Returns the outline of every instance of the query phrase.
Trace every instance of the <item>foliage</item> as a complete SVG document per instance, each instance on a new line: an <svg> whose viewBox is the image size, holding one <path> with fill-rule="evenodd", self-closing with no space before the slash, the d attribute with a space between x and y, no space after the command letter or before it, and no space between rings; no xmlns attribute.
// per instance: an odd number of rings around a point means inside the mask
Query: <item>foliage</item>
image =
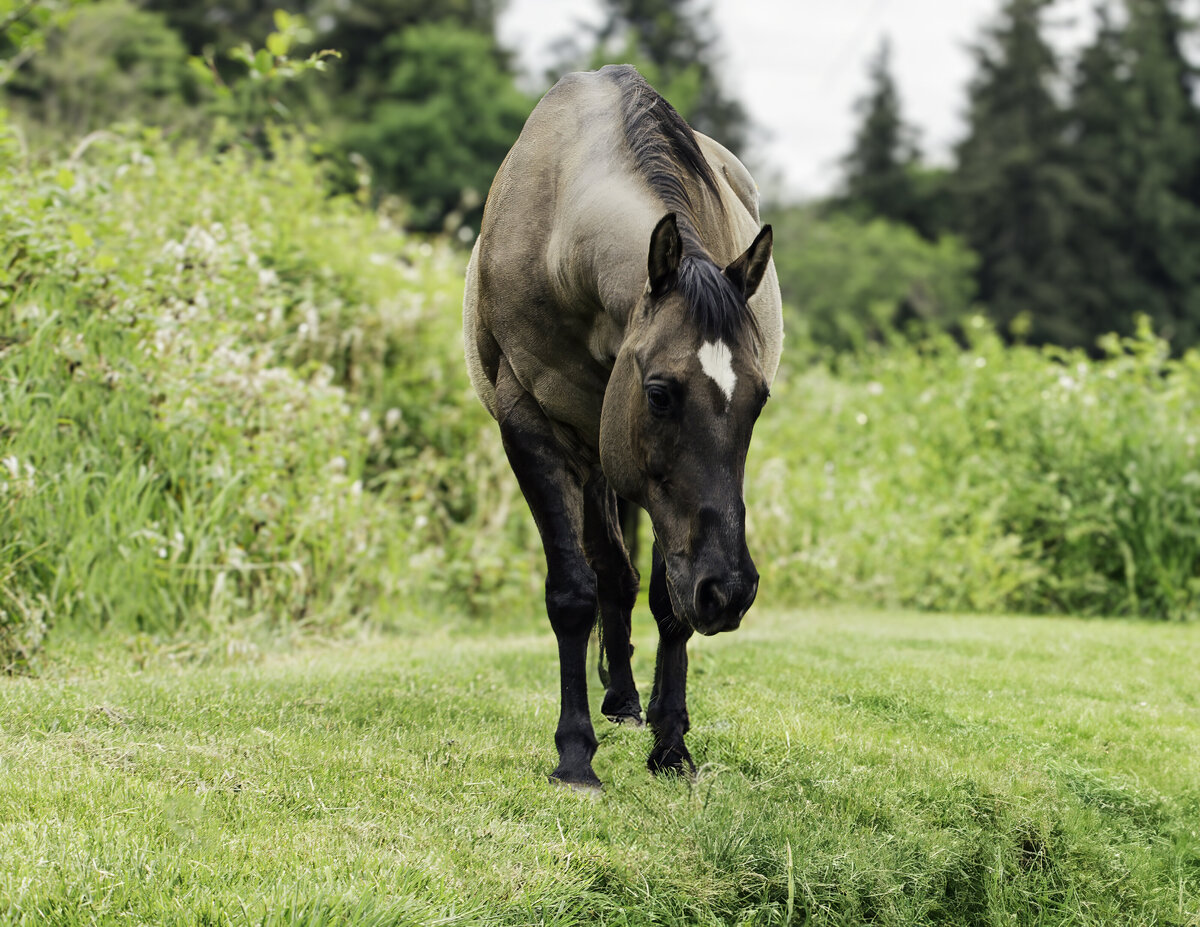
<svg viewBox="0 0 1200 927"><path fill-rule="evenodd" d="M266 35L263 46L257 49L247 40L233 46L224 53L226 76L209 50L203 57L193 56L188 60L193 73L215 92L217 103L213 110L245 137L259 145L265 145L268 128L281 122L287 125L292 114L284 100L288 91L294 98L297 80L310 72L325 72L328 60L341 58L340 51L329 49L315 51L304 57L297 57L295 50L311 41L312 33L303 17L276 10L274 16L275 30ZM239 71L230 74L229 62Z"/></svg>
<svg viewBox="0 0 1200 927"><path fill-rule="evenodd" d="M155 125L182 124L181 111L197 102L194 81L188 72L186 51L176 33L167 26L162 15L140 10L126 0L104 0L79 7L69 21L46 35L46 52L35 57L7 87L11 101L25 114L24 122L71 140L119 121L132 120Z"/></svg>
<svg viewBox="0 0 1200 927"><path fill-rule="evenodd" d="M1105 341L1107 358L1093 362L1084 352L1005 346L978 316L966 329L972 341L966 352L945 335L913 344L900 342L839 361L836 375L820 365L802 374L783 372L756 434L746 500L759 550L764 589L783 586L776 595L865 600L943 610L1051 612L1196 620L1200 613L1200 355L1170 361L1166 345L1143 326L1135 339Z"/></svg>
<svg viewBox="0 0 1200 927"><path fill-rule="evenodd" d="M841 214L822 220L806 209L781 210L766 217L775 227L776 241L784 244L775 251L775 262L784 299L792 311L786 320L790 338L836 351L860 348L870 342L884 340L914 321L941 328L953 326L971 310L974 291L975 258L958 239L948 235L931 244L908 227L879 220L861 223Z"/></svg>
<svg viewBox="0 0 1200 927"><path fill-rule="evenodd" d="M0 451L1 623L29 653L43 624L202 634L231 620L333 623L371 614L378 603L431 595L458 608L491 605L502 589L524 591L530 565L498 543L483 545L484 528L503 521L516 491L495 466L499 444L469 392L458 343L461 258L442 249L407 239L352 203L328 198L307 154L276 138L271 159L190 149L173 152L150 133L119 140L96 140L71 161L27 169L7 147L0 171Z"/></svg>
<svg viewBox="0 0 1200 927"><path fill-rule="evenodd" d="M1068 165L1064 141L1065 116L1051 89L1059 70L1055 54L1042 35L1042 18L1049 0L1007 0L1000 17L975 50L978 72L969 88L968 135L958 148L957 187L960 232L980 258L980 297L1002 330L1027 313L1032 322L1031 339L1077 345L1086 333L1072 309L1069 281L1073 258L1066 245L1074 180Z"/></svg>
<svg viewBox="0 0 1200 927"><path fill-rule="evenodd" d="M1087 250L1079 288L1085 300L1082 311L1091 314L1093 331L1128 330L1133 312L1149 313L1159 331L1179 349L1200 342L1200 254L1192 244L1200 238L1200 107L1197 103L1195 71L1182 52L1188 30L1175 0L1128 0L1126 25L1118 31L1105 19L1095 41L1081 59L1074 101L1076 140L1073 147L1089 196L1078 212L1075 224L1080 250Z"/></svg>
<svg viewBox="0 0 1200 927"><path fill-rule="evenodd" d="M416 611L537 611L541 573L537 539L491 424L469 389L459 346L463 255L405 237L356 202L328 198L309 154L276 137L269 160L235 147L219 155L186 146L174 152L153 133L93 139L65 162L30 163L0 136L0 419L0 613L6 666L25 663L53 622L66 631L92 626L204 637L232 623L328 625L391 613L397 601ZM780 272L797 304L789 312L790 350L757 434L748 479L751 543L771 593L786 602L821 598L897 603L940 609L1010 609L1187 618L1196 615L1200 489L1195 447L1200 372L1195 357L1172 361L1149 334L1110 348L1109 360L1003 345L983 326L966 354L944 335L905 342L888 334L901 310L950 324L970 301L970 255L951 239L932 246L904 228L784 216ZM822 344L861 351L809 369L806 330Z"/></svg>
<svg viewBox="0 0 1200 927"><path fill-rule="evenodd" d="M344 57L334 77L345 103L379 76L385 76L395 63L379 55L380 38L426 22L442 22L485 34L493 34L497 9L496 0L440 0L435 5L422 0L293 0L286 5L286 11L315 25L313 39L322 48L337 49ZM183 4L174 0L142 0L145 8L161 11L180 34L192 55L220 56L247 41L257 45L264 43L269 33L277 29L276 17L280 0L194 0Z"/></svg>
<svg viewBox="0 0 1200 927"><path fill-rule="evenodd" d="M4 88L28 61L44 48L49 35L68 24L79 7L89 0L0 0L0 89Z"/></svg>
<svg viewBox="0 0 1200 927"><path fill-rule="evenodd" d="M1079 271L1071 282L1070 312L1075 316L1084 344L1107 332L1131 333L1134 314L1151 308L1125 240L1130 211L1125 144L1127 132L1126 56L1122 36L1102 6L1096 37L1082 52L1075 69L1068 128L1072 138L1071 163L1080 184L1080 194L1073 203L1069 232L1071 249Z"/></svg>
<svg viewBox="0 0 1200 927"><path fill-rule="evenodd" d="M411 27L384 40L381 53L397 63L372 95L366 98L363 118L346 129L346 145L368 159L380 188L401 194L411 207L408 223L417 229L457 228L467 216L477 225L493 174L518 136L534 102L517 89L491 36L437 23Z"/></svg>
<svg viewBox="0 0 1200 927"><path fill-rule="evenodd" d="M644 768L651 735L596 719L605 794L593 801L547 784L558 690L553 637L543 620L473 629L409 628L402 636L265 653L237 636L217 655L145 647L112 649L100 665L83 640L42 679L8 681L0 713L0 920L13 925L224 924L376 927L582 925L897 927L919 924L1008 924L1025 927L1188 927L1200 914L1200 726L1195 725L1196 629L1070 620L775 611L760 600L739 631L691 643L690 744L702 767L696 783L652 779ZM653 621L641 610L634 618L636 674L647 687L654 653Z"/></svg>
<svg viewBox="0 0 1200 927"><path fill-rule="evenodd" d="M1008 337L1093 349L1105 333L1131 334L1137 314L1147 314L1177 353L1200 341L1200 252L1192 245L1200 236L1200 100L1197 70L1186 51L1194 23L1185 18L1180 0L1102 0L1097 4L1098 30L1067 76L1044 33L1053 0L1009 0L975 48L976 72L969 89L968 131L951 172L932 171L916 159L903 123L884 48L871 64L871 91L860 104L862 118L853 149L845 160L845 191L827 205L860 218L886 218L905 222L930 240L951 231L961 234L979 257L977 277L982 305Z"/></svg>

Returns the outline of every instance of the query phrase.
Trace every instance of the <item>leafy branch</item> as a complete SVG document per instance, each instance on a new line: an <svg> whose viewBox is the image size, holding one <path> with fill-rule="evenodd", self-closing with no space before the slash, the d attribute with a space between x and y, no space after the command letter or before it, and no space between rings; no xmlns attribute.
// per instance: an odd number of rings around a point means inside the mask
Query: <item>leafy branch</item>
<svg viewBox="0 0 1200 927"><path fill-rule="evenodd" d="M270 86L295 79L308 71L326 71L328 58L341 58L340 52L328 49L312 53L307 58L297 59L290 57L291 49L311 42L312 34L304 17L276 9L274 13L275 31L268 35L263 47L256 49L247 41L225 53L229 59L245 65L250 82ZM208 53L204 57L194 56L188 62L194 73L224 98L232 93L232 87L222 76L212 54Z"/></svg>
<svg viewBox="0 0 1200 927"><path fill-rule="evenodd" d="M65 25L84 0L0 0L0 36L5 40L4 47L0 48L0 86L4 86L23 65L44 48L49 34Z"/></svg>

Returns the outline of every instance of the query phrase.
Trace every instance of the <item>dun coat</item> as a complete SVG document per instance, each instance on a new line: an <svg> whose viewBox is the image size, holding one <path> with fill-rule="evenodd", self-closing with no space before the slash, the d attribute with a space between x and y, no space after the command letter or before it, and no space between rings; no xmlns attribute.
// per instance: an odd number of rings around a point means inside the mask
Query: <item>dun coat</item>
<svg viewBox="0 0 1200 927"><path fill-rule="evenodd" d="M538 104L493 181L467 275L463 325L467 363L476 392L499 425L505 450L541 534L547 561L546 606L558 643L561 674L561 712L555 739L560 759L551 779L575 786L599 787L591 762L597 745L587 698L587 641L599 615L602 646L603 713L614 721L641 724L641 705L630 667L630 616L640 581L629 559L617 512L618 497L649 511L655 538L649 605L661 632L654 683L646 714L654 736L648 767L687 773L694 768L683 739L689 725L685 695L688 638L737 628L757 593L758 575L745 544L744 467L751 434L778 366L782 339L781 304L771 253L771 227L759 228L757 186L743 165L720 144L692 130L631 66L564 76Z"/></svg>

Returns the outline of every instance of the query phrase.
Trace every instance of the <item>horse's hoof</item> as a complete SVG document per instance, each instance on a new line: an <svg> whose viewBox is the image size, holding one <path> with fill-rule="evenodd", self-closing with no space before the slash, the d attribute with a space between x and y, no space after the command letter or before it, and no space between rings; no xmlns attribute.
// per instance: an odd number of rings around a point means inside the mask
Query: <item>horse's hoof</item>
<svg viewBox="0 0 1200 927"><path fill-rule="evenodd" d="M644 724L641 704L636 692L624 695L618 692L608 692L605 697L601 706L601 713L612 722L623 725L627 724L634 727L642 727Z"/></svg>
<svg viewBox="0 0 1200 927"><path fill-rule="evenodd" d="M664 748L655 747L649 756L647 762L647 768L654 775L678 776L694 782L696 775L696 766L685 746L680 745Z"/></svg>
<svg viewBox="0 0 1200 927"><path fill-rule="evenodd" d="M548 778L551 785L567 789L583 796L595 799L603 795L603 783L593 774L590 779L567 779L557 772Z"/></svg>

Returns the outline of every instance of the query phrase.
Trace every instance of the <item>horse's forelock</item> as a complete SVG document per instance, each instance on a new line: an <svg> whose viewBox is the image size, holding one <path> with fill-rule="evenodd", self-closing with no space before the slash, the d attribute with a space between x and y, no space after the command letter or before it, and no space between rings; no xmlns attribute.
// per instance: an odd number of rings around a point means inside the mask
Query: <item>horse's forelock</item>
<svg viewBox="0 0 1200 927"><path fill-rule="evenodd" d="M753 338L758 338L757 321L745 301L719 267L704 256L688 255L681 262L675 289L685 302L691 320L699 330L702 337L709 340L722 339L736 345L747 330Z"/></svg>

